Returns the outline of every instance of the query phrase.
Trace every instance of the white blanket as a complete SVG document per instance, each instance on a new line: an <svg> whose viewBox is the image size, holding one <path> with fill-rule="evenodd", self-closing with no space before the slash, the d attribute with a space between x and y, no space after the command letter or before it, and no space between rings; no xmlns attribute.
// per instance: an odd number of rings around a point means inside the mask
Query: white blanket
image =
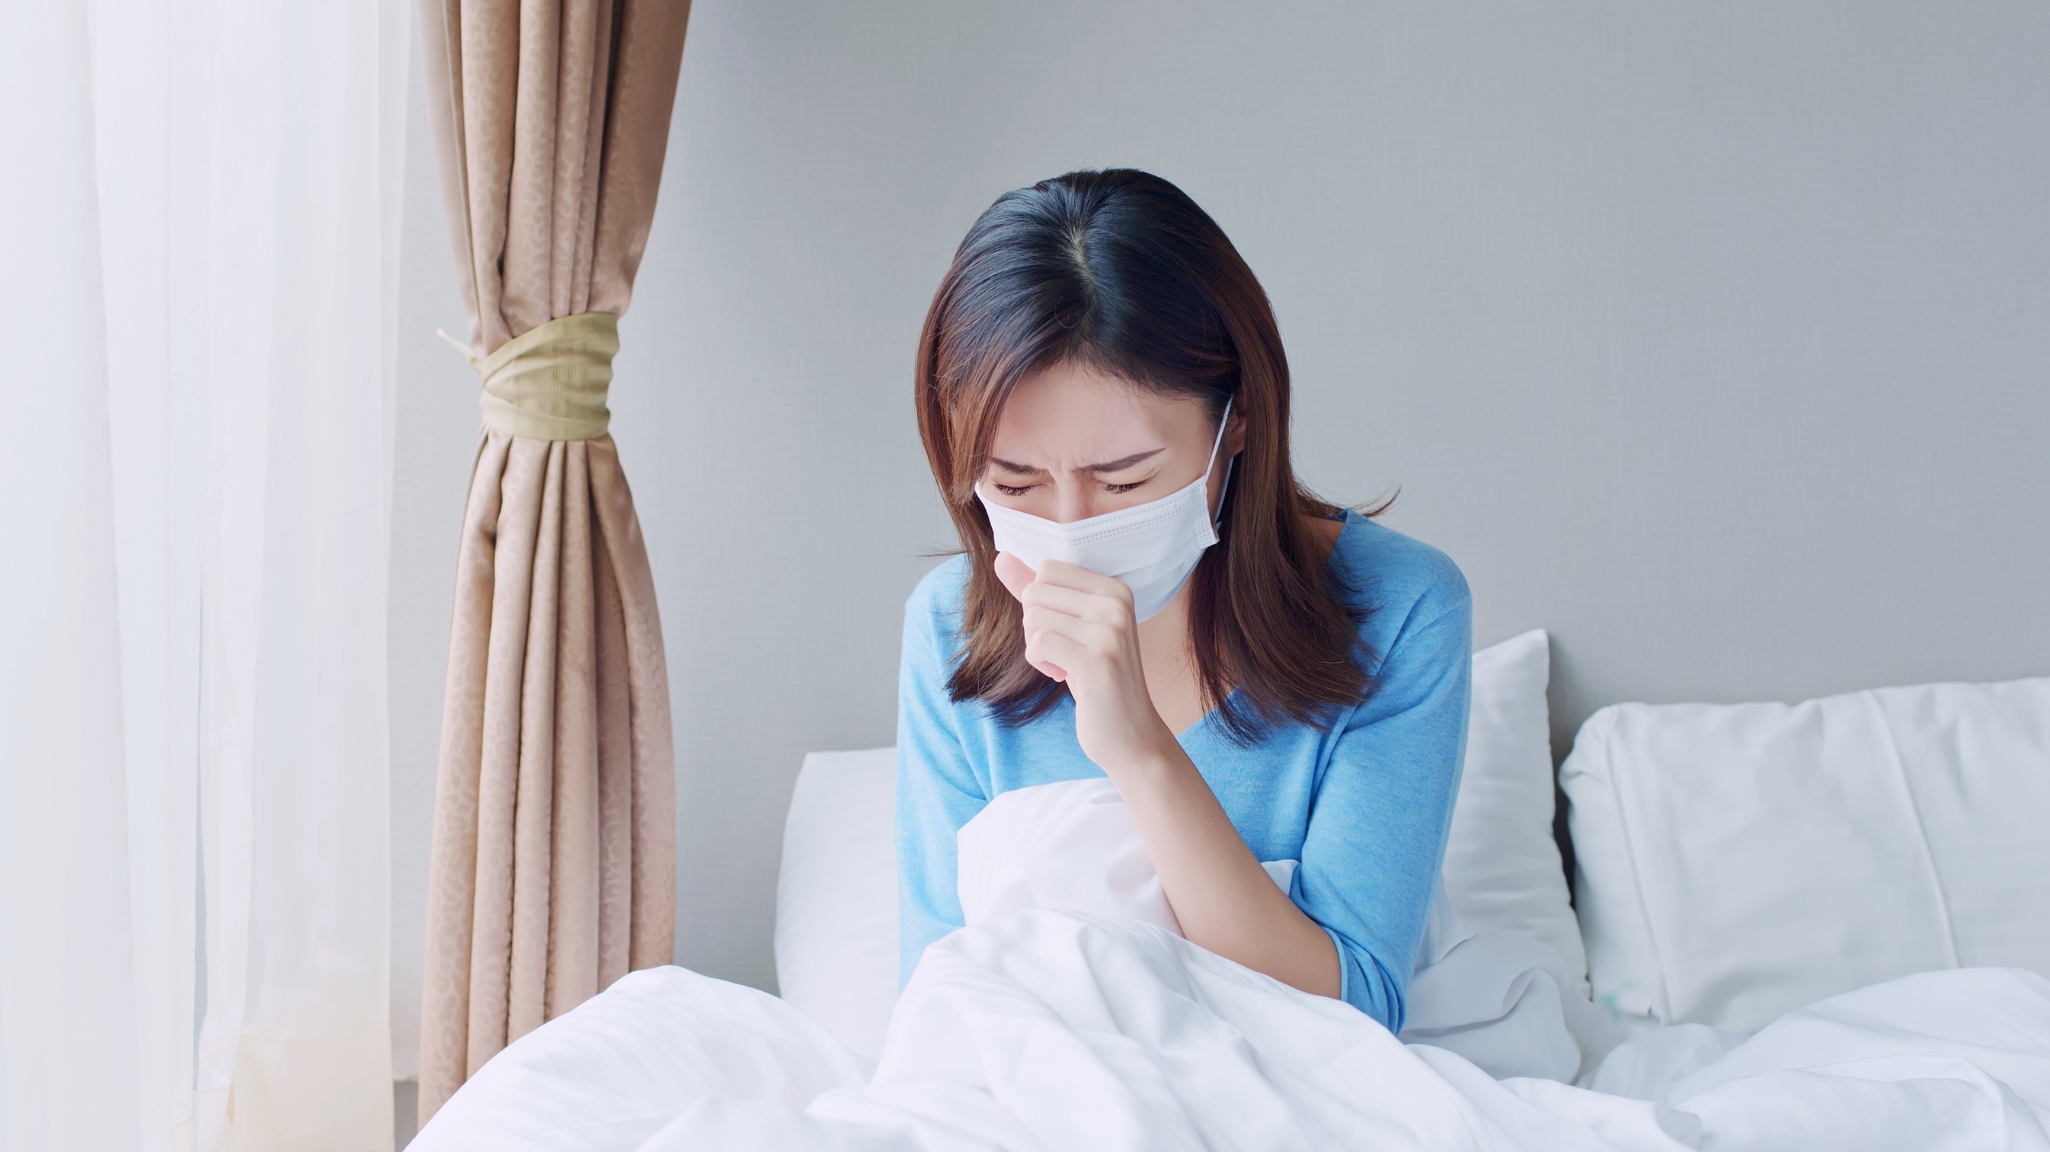
<svg viewBox="0 0 2050 1152"><path fill-rule="evenodd" d="M1613 1043L1550 973L1557 955L1530 940L1461 933L1437 910L1411 989L1410 1044L1347 1004L1297 991L1182 940L1106 782L1073 782L1004 796L962 834L962 893L971 924L930 947L898 1003L879 1059L852 1051L804 1013L765 993L669 967L639 972L502 1051L449 1102L410 1147L414 1150L906 1149L911 1150L1393 1149L1867 1152L2050 1151L2050 981L2017 969L1972 969L1922 974L1830 999L1788 1015L1752 1038L1687 1024Z"/></svg>
<svg viewBox="0 0 2050 1152"><path fill-rule="evenodd" d="M1497 1081L1457 1055L1428 1045L1406 1045L1349 1005L1299 992L1196 947L1155 925L1033 909L959 931L931 948L900 1002L883 1055L873 1067L808 1018L768 994L668 967L640 972L501 1052L444 1107L411 1147L417 1152L451 1149L996 1149L1053 1151L1170 1149L1779 1150L2050 1151L2050 981L2018 970L1974 969L1915 975L1796 1011L1729 1052L1710 1030L1682 1026L1630 1040L1605 1060L1593 1082L1649 1098L1636 1099L1528 1077Z"/></svg>
<svg viewBox="0 0 2050 1152"><path fill-rule="evenodd" d="M1556 950L1531 937L1498 931L1470 932L1459 922L1441 884L1435 891L1408 990L1405 1038L1456 1051L1496 1077L1531 1076L1570 1081L1623 1040L1623 1034L1587 1000ZM1031 907L1155 924L1178 936L1182 932L1127 807L1112 781L1101 777L1027 787L1000 794L960 830L958 837L958 892L966 923L975 926ZM1289 891L1299 860L1263 861L1263 866L1283 891Z"/></svg>

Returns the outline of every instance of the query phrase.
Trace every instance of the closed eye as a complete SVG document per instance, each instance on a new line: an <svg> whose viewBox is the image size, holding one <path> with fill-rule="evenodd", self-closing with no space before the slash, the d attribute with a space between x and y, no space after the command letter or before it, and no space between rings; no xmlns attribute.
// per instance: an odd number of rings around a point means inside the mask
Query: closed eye
<svg viewBox="0 0 2050 1152"><path fill-rule="evenodd" d="M1038 485L1028 485L1015 487L992 481L992 485L1003 495L1014 497L1022 496Z"/></svg>

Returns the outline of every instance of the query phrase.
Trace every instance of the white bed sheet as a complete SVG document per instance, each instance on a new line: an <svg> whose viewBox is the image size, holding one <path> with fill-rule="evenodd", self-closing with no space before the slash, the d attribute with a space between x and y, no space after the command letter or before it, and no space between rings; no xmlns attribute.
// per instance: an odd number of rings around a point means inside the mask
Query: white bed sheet
<svg viewBox="0 0 2050 1152"><path fill-rule="evenodd" d="M1604 1093L1540 1079L1494 1079L1458 1055L1426 1045L1406 1045L1349 1005L1298 992L1194 946L1158 926L1034 908L967 928L934 945L901 999L881 1058L873 1064L795 1008L765 993L668 967L640 972L505 1049L455 1096L416 1139L414 1152L453 1150L903 1149L908 1150L1392 1149L1818 1152L2043 1152L2050 1147L2050 982L2023 970L1964 969L1913 976L1813 1005L1725 1051L1728 1035L1689 1025L1638 1037L1609 1054L1593 1081L1624 1092Z"/></svg>
<svg viewBox="0 0 2050 1152"><path fill-rule="evenodd" d="M1912 976L1794 1012L1751 1039L1689 1024L1640 1035L1614 1048L1574 1086L1563 1082L1589 1054L1570 1018L1578 991L1553 950L1523 936L1463 933L1439 904L1411 990L1413 1014L1434 1019L1446 1036L1408 1044L1345 1003L1300 992L1182 940L1137 847L1137 832L1107 781L1072 781L1006 794L963 829L961 865L967 926L931 946L895 1007L878 1059L870 1060L786 1000L670 967L639 973L508 1047L467 1084L417 1137L414 1152L454 1149L1011 1149L1520 1149L1673 1152L1678 1149L2050 1152L2050 981L2022 970L1966 969Z"/></svg>
<svg viewBox="0 0 2050 1152"><path fill-rule="evenodd" d="M1653 1029L1618 1044L1582 995L1577 966L1528 933L1463 930L1440 899L1410 990L1410 1028L1399 1038L1346 1004L1301 993L1184 941L1147 875L1129 821L1104 818L1116 797L1103 781L1074 781L1006 795L963 831L962 878L970 925L932 946L893 1010L871 1006L872 1020L813 1018L792 1002L671 967L631 974L601 996L511 1045L469 1082L416 1139L413 1149L763 1149L1046 1150L1371 1148L1799 1152L2050 1152L2050 980L2020 968L1966 968L1923 973L1844 993L1786 1014L1752 1037L1691 1023ZM807 906L826 914L791 944L820 1001L830 1001L831 952L858 942L863 983L884 987L879 868L846 869L853 857L883 859L885 752L850 755L836 793L824 773L809 798L874 840L812 863L843 869L833 885L808 888ZM880 1036L874 1057L842 1042L851 1030ZM1091 810L1072 836L1048 837L1083 806ZM833 914L849 934L821 932Z"/></svg>

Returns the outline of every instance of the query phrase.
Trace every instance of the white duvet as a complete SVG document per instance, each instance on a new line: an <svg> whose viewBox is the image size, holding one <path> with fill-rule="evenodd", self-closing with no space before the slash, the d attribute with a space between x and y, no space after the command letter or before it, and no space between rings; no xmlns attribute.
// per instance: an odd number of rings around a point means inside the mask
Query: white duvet
<svg viewBox="0 0 2050 1152"><path fill-rule="evenodd" d="M1516 938L1472 937L1436 921L1412 984L1408 1044L1348 1004L1299 992L1184 941L1129 857L1130 833L1100 781L1044 786L1066 791L999 799L962 838L963 897L970 924L930 947L898 1002L879 1057L855 1053L805 1014L766 993L670 967L639 972L505 1049L447 1103L411 1146L417 1152L457 1149L663 1150L680 1149L1152 1150L1157 1149L1790 1150L2050 1150L2050 981L2018 969L1965 969L1917 975L1823 1001L1788 1015L1750 1038L1689 1024L1642 1034L1612 1048L1550 974L1549 949ZM1418 1009L1434 1034L1419 1044ZM1545 1075L1500 1075L1523 1066Z"/></svg>

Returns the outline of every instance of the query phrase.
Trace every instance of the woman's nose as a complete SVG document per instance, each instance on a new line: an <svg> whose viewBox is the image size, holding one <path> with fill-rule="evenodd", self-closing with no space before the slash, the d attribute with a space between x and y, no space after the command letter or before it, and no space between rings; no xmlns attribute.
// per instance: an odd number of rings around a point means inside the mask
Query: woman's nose
<svg viewBox="0 0 2050 1152"><path fill-rule="evenodd" d="M1091 505L1092 493L1086 479L1064 478L1055 484L1057 500L1054 519L1059 523L1068 523L1089 518L1095 512Z"/></svg>

